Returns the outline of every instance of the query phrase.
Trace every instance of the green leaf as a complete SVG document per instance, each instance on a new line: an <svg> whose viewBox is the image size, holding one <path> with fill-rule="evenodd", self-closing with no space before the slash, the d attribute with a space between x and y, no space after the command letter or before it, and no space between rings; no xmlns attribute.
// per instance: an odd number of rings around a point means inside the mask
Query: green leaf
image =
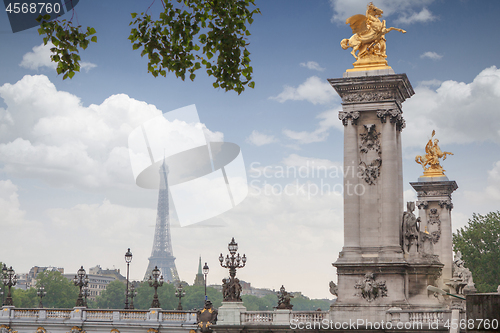
<svg viewBox="0 0 500 333"><path fill-rule="evenodd" d="M196 75L194 73L190 75L191 82L192 81L195 79Z"/></svg>
<svg viewBox="0 0 500 333"><path fill-rule="evenodd" d="M97 36L93 36L91 39L92 42L97 42Z"/></svg>
<svg viewBox="0 0 500 333"><path fill-rule="evenodd" d="M255 86L255 82L253 81L248 84L248 85L250 88L254 88Z"/></svg>

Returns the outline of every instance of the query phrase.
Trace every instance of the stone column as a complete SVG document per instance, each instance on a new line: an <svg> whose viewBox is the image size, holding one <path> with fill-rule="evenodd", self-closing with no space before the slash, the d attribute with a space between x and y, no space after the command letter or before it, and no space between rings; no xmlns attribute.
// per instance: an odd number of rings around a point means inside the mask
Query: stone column
<svg viewBox="0 0 500 333"><path fill-rule="evenodd" d="M344 219L350 223L344 223L344 243L343 252L347 257L353 252L359 252L360 240L360 227L359 223L360 216L359 197L355 193L356 186L358 185L358 176L357 178L359 160L358 153L358 136L356 123L359 117L359 112L343 112L338 115L344 126L344 163L343 167L344 173Z"/></svg>
<svg viewBox="0 0 500 333"><path fill-rule="evenodd" d="M439 256L439 261L444 265L440 279L438 281L438 287L442 289L450 289L446 284L452 277L453 256L452 249L452 230L451 211L453 207L451 195L458 187L456 181L449 181L447 177L420 177L418 182L414 182L410 183L417 193L418 200L417 205L419 209L419 215L422 221L421 228L423 231L427 227L428 232L432 235L434 254Z"/></svg>

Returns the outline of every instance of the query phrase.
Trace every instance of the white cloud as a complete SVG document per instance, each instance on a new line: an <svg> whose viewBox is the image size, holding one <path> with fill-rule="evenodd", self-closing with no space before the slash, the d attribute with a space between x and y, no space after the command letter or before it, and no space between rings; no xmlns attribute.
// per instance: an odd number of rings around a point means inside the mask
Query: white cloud
<svg viewBox="0 0 500 333"><path fill-rule="evenodd" d="M479 192L473 191L466 191L465 195L468 201L476 204L480 204L484 205L491 204L494 206L498 206L498 202L500 202L500 161L497 161L494 165L492 169L488 171L488 175L487 184L486 188Z"/></svg>
<svg viewBox="0 0 500 333"><path fill-rule="evenodd" d="M420 58L428 58L434 60L440 60L443 56L438 54L435 52L427 51L429 52L426 52L421 55L420 54Z"/></svg>
<svg viewBox="0 0 500 333"><path fill-rule="evenodd" d="M38 46L33 47L32 52L29 52L23 55L23 59L19 65L23 67L28 69L37 70L43 67L50 68L55 70L57 68L57 64L51 61L50 57L53 53L49 50L55 46L50 42L46 45L42 44ZM87 72L91 69L96 67L98 65L88 62L80 62L81 69L83 69Z"/></svg>
<svg viewBox="0 0 500 333"><path fill-rule="evenodd" d="M437 19L427 8L423 8L420 12L416 13L416 12L409 13L409 14L404 13L394 22L399 23L406 24L410 24L418 22L426 22L433 21Z"/></svg>
<svg viewBox="0 0 500 333"><path fill-rule="evenodd" d="M410 1L404 0L379 0L375 5L384 11L384 18L394 15L398 15L398 19L393 22L398 23L406 23L423 22L435 19L431 12L423 6L431 4L434 0L414 0ZM334 12L332 20L343 24L348 17L358 14L365 14L367 5L367 1L361 0L330 0L330 4Z"/></svg>
<svg viewBox="0 0 500 333"><path fill-rule="evenodd" d="M305 100L310 102L314 104L325 104L330 102L339 96L334 92L331 86L327 81L316 76L313 76L308 78L305 82L301 84L296 88L288 86L285 86L283 92L276 96L270 97L270 99L274 99L281 103L290 100Z"/></svg>
<svg viewBox="0 0 500 333"><path fill-rule="evenodd" d="M315 118L321 119L318 125L317 129L311 132L303 131L298 132L287 129L283 129L283 134L290 139L297 141L297 143L302 144L306 144L316 142L320 142L325 141L329 134L328 132L331 128L335 128L342 129L343 127L341 122L339 121L338 116L339 109L331 109L333 110L326 111L320 114Z"/></svg>
<svg viewBox="0 0 500 333"><path fill-rule="evenodd" d="M306 62L308 63L300 63L300 66L305 67L312 70L320 71L324 71L325 69L326 68L322 68L317 62L311 61Z"/></svg>
<svg viewBox="0 0 500 333"><path fill-rule="evenodd" d="M431 132L435 129L442 144L457 143L466 143L486 141L490 141L500 144L500 112L497 111L500 104L500 70L493 66L484 70L470 83L451 81L445 81L436 89L432 89L428 86L419 86L415 88L416 94L404 103L404 116L407 122L407 127L403 132L403 145L408 146L420 145L428 140Z"/></svg>
<svg viewBox="0 0 500 333"><path fill-rule="evenodd" d="M135 187L128 151L128 135L131 130L139 126L145 121L163 114L155 106L131 98L124 94L110 96L99 105L82 106L79 98L66 92L58 91L45 75L38 76L26 76L15 84L5 84L0 87L0 96L4 99L7 109L0 108L0 162L3 166L3 171L10 175L22 178L37 178L54 186L75 187L86 189L130 189ZM222 133L213 133L209 131L208 135L222 139Z"/></svg>
<svg viewBox="0 0 500 333"><path fill-rule="evenodd" d="M256 130L254 130L246 140L248 142L252 144L257 146L261 146L272 143L277 142L277 140L274 136L261 133Z"/></svg>

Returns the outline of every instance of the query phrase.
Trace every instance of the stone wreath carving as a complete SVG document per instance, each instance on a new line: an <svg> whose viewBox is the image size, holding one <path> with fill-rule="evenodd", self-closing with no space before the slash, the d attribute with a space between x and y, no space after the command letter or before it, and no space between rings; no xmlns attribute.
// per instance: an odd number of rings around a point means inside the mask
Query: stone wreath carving
<svg viewBox="0 0 500 333"><path fill-rule="evenodd" d="M348 120L351 119L351 123L352 125L356 125L360 115L361 114L357 111L342 111L340 112L339 113L339 118L342 122L344 126L347 126L348 124Z"/></svg>
<svg viewBox="0 0 500 333"><path fill-rule="evenodd" d="M432 243L435 244L439 241L441 234L441 223L439 215L436 208L432 208L430 211L428 221L429 227L430 225L432 239ZM437 230L433 229L437 228Z"/></svg>
<svg viewBox="0 0 500 333"><path fill-rule="evenodd" d="M367 184L372 185L376 184L376 180L380 175L380 170L382 163L381 155L380 136L381 132L377 132L375 124L365 124L364 127L367 133L361 133L360 136L361 144L359 145L360 153L361 153L359 167L359 171L363 178ZM367 158L370 152L373 158L373 153L375 153L375 158L368 162L362 160Z"/></svg>
<svg viewBox="0 0 500 333"><path fill-rule="evenodd" d="M370 302L371 302L380 297L387 297L387 288L384 280L379 282L375 281L375 277L374 273L367 273L362 280L360 280L354 285L355 289L359 289L355 296L361 297Z"/></svg>

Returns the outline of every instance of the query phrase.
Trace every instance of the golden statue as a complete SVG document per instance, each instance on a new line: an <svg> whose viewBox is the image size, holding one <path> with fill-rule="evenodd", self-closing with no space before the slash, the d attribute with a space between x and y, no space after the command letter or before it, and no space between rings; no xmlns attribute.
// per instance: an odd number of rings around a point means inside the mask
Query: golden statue
<svg viewBox="0 0 500 333"><path fill-rule="evenodd" d="M353 64L355 68L346 71L356 71L369 70L388 69L392 68L387 63L386 44L385 34L393 30L396 30L406 34L405 30L392 27L386 29L386 20L380 21L383 11L375 6L370 2L367 6L366 15L359 14L350 17L346 20L346 24L350 24L353 34L350 39L342 39L341 46L344 50L350 47L352 48L351 54L358 60Z"/></svg>
<svg viewBox="0 0 500 333"><path fill-rule="evenodd" d="M416 163L421 164L424 170L424 177L437 177L444 176L444 170L440 164L439 160L441 157L444 161L448 155L454 155L450 152L442 152L438 144L439 140L437 139L432 140L435 134L435 130L433 130L432 135L427 144L425 148L426 154L427 155L423 156L417 155L415 159Z"/></svg>

